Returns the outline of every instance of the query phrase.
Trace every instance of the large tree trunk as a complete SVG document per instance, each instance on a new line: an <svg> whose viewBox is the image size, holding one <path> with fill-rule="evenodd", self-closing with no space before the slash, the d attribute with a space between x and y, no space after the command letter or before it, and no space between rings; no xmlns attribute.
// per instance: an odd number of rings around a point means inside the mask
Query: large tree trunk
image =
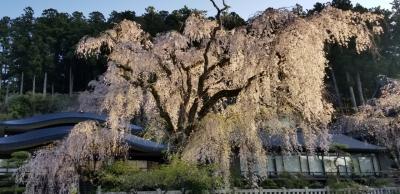
<svg viewBox="0 0 400 194"><path fill-rule="evenodd" d="M359 98L361 105L364 105L365 103L363 91L362 87L362 83L361 81L359 72L357 72L356 78L357 86L359 97Z"/></svg>
<svg viewBox="0 0 400 194"><path fill-rule="evenodd" d="M43 96L46 96L47 90L47 72L46 72L44 77L43 90Z"/></svg>

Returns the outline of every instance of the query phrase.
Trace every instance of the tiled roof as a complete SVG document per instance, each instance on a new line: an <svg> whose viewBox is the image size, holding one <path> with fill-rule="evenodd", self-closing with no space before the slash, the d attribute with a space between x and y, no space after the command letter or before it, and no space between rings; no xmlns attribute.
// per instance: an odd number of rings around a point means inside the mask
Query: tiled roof
<svg viewBox="0 0 400 194"><path fill-rule="evenodd" d="M351 150L368 151L380 151L385 150L385 148L365 142L360 141L351 137L341 134L332 134L332 143L335 144L343 145L345 146L347 150Z"/></svg>
<svg viewBox="0 0 400 194"><path fill-rule="evenodd" d="M343 146L345 150L360 151L381 151L386 150L386 148L375 145L365 142L363 142L349 136L342 134L331 134L331 145L343 145ZM279 147L283 144L282 139L282 138L273 135L266 138L266 143L271 147ZM305 145L304 137L302 133L298 131L297 138L298 145L303 146Z"/></svg>

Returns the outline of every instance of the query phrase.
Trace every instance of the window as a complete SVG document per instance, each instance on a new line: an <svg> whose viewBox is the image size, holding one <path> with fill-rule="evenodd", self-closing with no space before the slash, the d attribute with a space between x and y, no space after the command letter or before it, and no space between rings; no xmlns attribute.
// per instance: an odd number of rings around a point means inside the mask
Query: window
<svg viewBox="0 0 400 194"><path fill-rule="evenodd" d="M349 167L351 166L348 166L348 161L349 163L350 159L349 157L341 156L339 157L337 157L336 160L335 164L339 172L339 175L343 176L350 175L351 175L351 169Z"/></svg>
<svg viewBox="0 0 400 194"><path fill-rule="evenodd" d="M313 175L322 175L324 174L323 170L322 161L322 157L320 156L309 156L309 160L310 174Z"/></svg>
<svg viewBox="0 0 400 194"><path fill-rule="evenodd" d="M305 155L301 156L300 157L301 171L304 173L309 173L308 164L307 156L303 156Z"/></svg>
<svg viewBox="0 0 400 194"><path fill-rule="evenodd" d="M355 175L360 175L360 167L358 159L358 156L354 156L354 154L351 158L351 163L352 171L353 171Z"/></svg>
<svg viewBox="0 0 400 194"><path fill-rule="evenodd" d="M268 157L267 155L268 160L267 161L267 171L269 174L273 174L277 173L275 171L275 164L274 157L276 156L270 156Z"/></svg>
<svg viewBox="0 0 400 194"><path fill-rule="evenodd" d="M283 167L283 163L282 156L275 156L276 168L277 172L280 173L278 172L282 172L284 171Z"/></svg>
<svg viewBox="0 0 400 194"><path fill-rule="evenodd" d="M375 154L372 154L374 169L376 174L379 174L380 170L380 168L378 160Z"/></svg>
<svg viewBox="0 0 400 194"><path fill-rule="evenodd" d="M285 171L292 173L296 173L301 172L300 167L300 163L299 156L285 156L283 157L284 161L284 165Z"/></svg>
<svg viewBox="0 0 400 194"><path fill-rule="evenodd" d="M372 157L368 156L361 156L357 159L359 159L360 169L362 175L372 175L374 172L374 168L373 164Z"/></svg>
<svg viewBox="0 0 400 194"><path fill-rule="evenodd" d="M325 172L329 174L336 174L337 172L336 160L338 158L335 156L324 156L324 160Z"/></svg>
<svg viewBox="0 0 400 194"><path fill-rule="evenodd" d="M346 171L347 173L346 174L350 176L352 173L352 168L351 161L352 161L350 156L345 156L344 159L346 163L346 167L347 171Z"/></svg>

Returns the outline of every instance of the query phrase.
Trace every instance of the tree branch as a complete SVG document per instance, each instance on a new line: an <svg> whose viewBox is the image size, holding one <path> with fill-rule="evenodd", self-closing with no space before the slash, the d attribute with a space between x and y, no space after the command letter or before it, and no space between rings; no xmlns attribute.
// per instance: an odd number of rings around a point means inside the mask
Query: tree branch
<svg viewBox="0 0 400 194"><path fill-rule="evenodd" d="M210 0L212 3L215 9L217 10L216 19L219 25L219 28L222 29L223 27L221 17L221 13L227 10L228 8L229 10L229 6L226 4L225 0L222 0L223 5L224 7L222 9L218 7L218 6L215 2L214 0Z"/></svg>
<svg viewBox="0 0 400 194"><path fill-rule="evenodd" d="M261 72L261 73L252 77L248 79L247 83L242 87L236 89L230 90L222 90L213 95L211 98L204 102L204 104L201 108L198 114L200 118L204 117L208 112L218 101L219 100L225 97L235 97L239 95L241 91L249 87L253 81L265 75L264 72Z"/></svg>
<svg viewBox="0 0 400 194"><path fill-rule="evenodd" d="M195 98L194 102L189 110L188 121L191 124L194 120L199 107L199 104L200 100L206 101L205 95L206 93L204 89L204 83L209 73L209 67L210 63L208 55L209 51L210 52L212 44L216 39L216 35L218 31L222 29L222 24L220 16L223 11L227 10L230 7L226 5L225 0L223 0L223 4L224 6L221 10L217 5L214 0L210 0L214 7L216 8L217 12L216 18L218 22L219 26L213 29L210 40L207 42L205 50L203 54L204 62L204 66L202 75L200 75L197 88L198 88L197 93L198 97L196 98Z"/></svg>
<svg viewBox="0 0 400 194"><path fill-rule="evenodd" d="M238 88L240 89L228 90L223 90L218 92L211 97L203 106L199 112L199 117L201 118L205 116L208 112L211 107L215 105L215 103L217 103L219 99L221 99L225 97L233 97L237 96L241 92L243 88Z"/></svg>
<svg viewBox="0 0 400 194"><path fill-rule="evenodd" d="M160 116L166 121L168 128L169 128L174 131L175 131L174 127L172 123L171 118L168 112L166 112L162 106L160 98L160 96L157 91L153 86L150 86L150 91L154 98L158 109L159 109Z"/></svg>

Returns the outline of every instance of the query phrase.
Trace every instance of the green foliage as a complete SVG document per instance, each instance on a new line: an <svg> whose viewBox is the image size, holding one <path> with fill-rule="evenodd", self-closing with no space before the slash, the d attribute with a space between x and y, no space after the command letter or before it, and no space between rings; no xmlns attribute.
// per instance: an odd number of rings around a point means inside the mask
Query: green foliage
<svg viewBox="0 0 400 194"><path fill-rule="evenodd" d="M311 188L315 187L316 183L311 181L307 180L307 178L300 174L292 174L285 172L281 174L276 178L272 179L267 179L262 182L261 182L260 186L264 188L271 189L284 188L291 189L295 189L307 187Z"/></svg>
<svg viewBox="0 0 400 194"><path fill-rule="evenodd" d="M309 188L324 188L325 186L326 185L322 182L317 180L311 180L301 174L290 174L285 172L281 174L277 177L278 178L264 180L260 185L262 188L271 189L287 188L288 189L296 189L308 187Z"/></svg>
<svg viewBox="0 0 400 194"><path fill-rule="evenodd" d="M47 96L45 97L40 94L33 95L29 94L25 95L19 95L11 96L7 104L3 104L5 105L0 107L0 120L4 120L9 119L26 117L35 115L39 114L43 114L55 112L64 111L69 108L71 109L76 103L75 97L70 97L66 95L61 95Z"/></svg>
<svg viewBox="0 0 400 194"><path fill-rule="evenodd" d="M213 176L212 171L213 167L207 166L199 166L184 161L175 157L171 159L169 164L162 165L156 168L145 171L139 170L132 162L126 161L118 161L107 167L99 174L100 179L100 183L105 190L116 191L145 190L153 190L160 188L164 190L181 189L190 190L194 193L198 193L204 190L209 190L220 185L222 179Z"/></svg>
<svg viewBox="0 0 400 194"><path fill-rule="evenodd" d="M280 175L279 175L278 179L275 180L276 185L280 188L284 187L289 189L294 188L300 188L309 187L310 185L310 181L306 179L303 175L299 174L292 174L284 172Z"/></svg>
<svg viewBox="0 0 400 194"><path fill-rule="evenodd" d="M24 191L24 187L19 187L19 186L15 184L15 179L11 172L7 174L1 175L0 176L0 194L7 193L13 194L16 193L23 193ZM11 154L11 158L10 158L6 160L2 160L0 164L0 168L18 168L24 164L30 157L31 156L29 152L23 151L19 151Z"/></svg>
<svg viewBox="0 0 400 194"><path fill-rule="evenodd" d="M24 187L12 186L10 187L1 187L0 189L0 193L3 194L9 194L24 193L25 189Z"/></svg>
<svg viewBox="0 0 400 194"><path fill-rule="evenodd" d="M343 144L335 144L337 143L333 144L330 146L330 150L335 151L340 151L338 150L342 151L348 149L347 145Z"/></svg>
<svg viewBox="0 0 400 194"><path fill-rule="evenodd" d="M5 160L0 163L0 167L3 168L17 168L23 165L25 161L27 161L31 156L31 154L29 152L25 151L19 151L11 154L11 158Z"/></svg>
<svg viewBox="0 0 400 194"><path fill-rule="evenodd" d="M363 186L359 184L350 179L343 180L338 178L339 177L328 177L327 182L326 180L326 185L330 188L335 190L336 189L353 188L360 188Z"/></svg>
<svg viewBox="0 0 400 194"><path fill-rule="evenodd" d="M71 14L60 12L55 9L46 9L40 14L35 14L33 9L30 7L25 8L20 16L15 18L4 17L0 19L0 69L2 69L0 76L0 83L3 79L3 86L7 83L13 91L17 91L21 80L21 74L24 73L24 91L31 91L33 87L33 77L36 76L36 90L41 91L43 86L43 82L45 71L48 75L48 84L54 84L55 92L64 93L68 93L69 71L72 70L74 79L74 91L81 91L87 89L88 82L95 79L100 75L105 72L107 60L101 56L97 58L83 59L76 55L75 51L76 46L80 39L86 35L94 36L125 19L139 23L145 31L154 36L158 33L174 30L179 31L183 30L184 23L191 13L195 12L200 13L206 13L203 11L189 8L185 6L184 8L170 12L157 9L149 5L144 14L137 16L134 11L123 11L121 12L113 11L108 19L101 13L97 11L91 12L87 18L80 12L76 11ZM226 27L230 28L244 24L244 20L238 15L234 13L227 13Z"/></svg>
<svg viewBox="0 0 400 194"><path fill-rule="evenodd" d="M357 183L361 185L365 185L371 187L377 188L386 187L391 187L396 186L393 179L387 178L386 178L369 177L365 178L361 178L356 180Z"/></svg>
<svg viewBox="0 0 400 194"><path fill-rule="evenodd" d="M246 25L246 24L245 20L240 17L237 13L233 12L229 13L223 13L222 17L221 15L222 23L223 25L226 29L231 30L237 27Z"/></svg>
<svg viewBox="0 0 400 194"><path fill-rule="evenodd" d="M274 180L270 179L266 179L266 180L262 182L260 186L263 188L268 189L278 189L280 188L276 182Z"/></svg>

